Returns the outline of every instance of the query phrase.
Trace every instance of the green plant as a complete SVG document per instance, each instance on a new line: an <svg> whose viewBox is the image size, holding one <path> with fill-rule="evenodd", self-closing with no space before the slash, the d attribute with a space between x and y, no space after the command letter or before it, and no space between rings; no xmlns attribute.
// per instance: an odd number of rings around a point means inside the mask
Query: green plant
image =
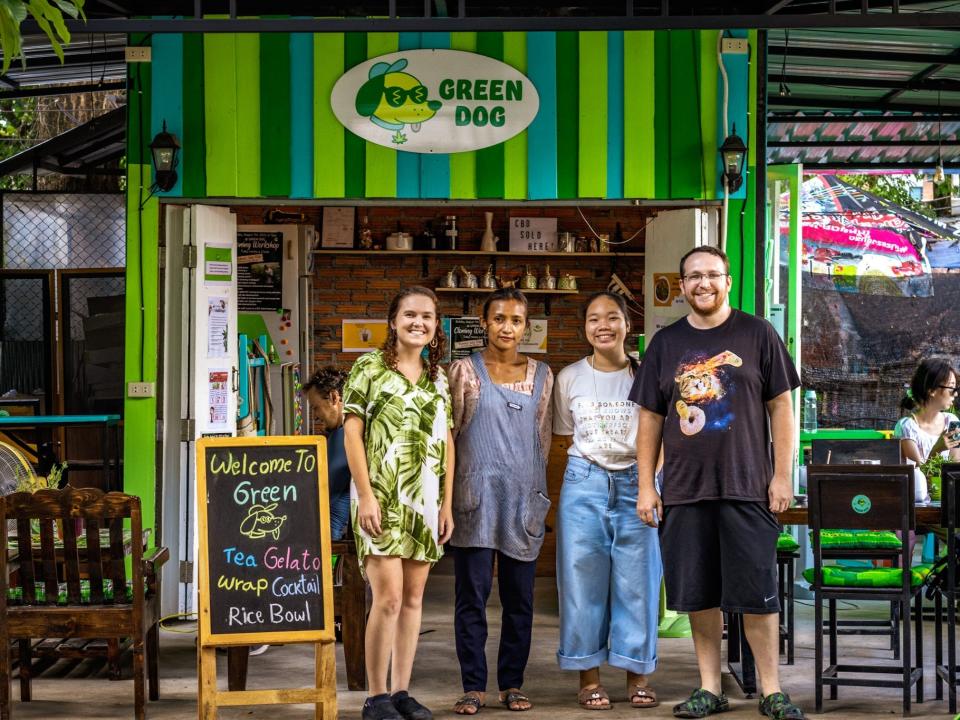
<svg viewBox="0 0 960 720"><path fill-rule="evenodd" d="M16 489L19 492L35 492L40 489L53 488L59 487L63 473L68 468L68 462L54 464L46 477L42 476L37 476L22 480Z"/></svg>
<svg viewBox="0 0 960 720"><path fill-rule="evenodd" d="M54 52L62 63L64 59L63 46L69 45L71 36L64 20L64 13L73 19L81 18L87 20L83 11L84 0L0 0L0 44L3 56L2 73L6 74L14 58L19 58L25 68L26 62L22 49L21 23L30 15L46 35Z"/></svg>

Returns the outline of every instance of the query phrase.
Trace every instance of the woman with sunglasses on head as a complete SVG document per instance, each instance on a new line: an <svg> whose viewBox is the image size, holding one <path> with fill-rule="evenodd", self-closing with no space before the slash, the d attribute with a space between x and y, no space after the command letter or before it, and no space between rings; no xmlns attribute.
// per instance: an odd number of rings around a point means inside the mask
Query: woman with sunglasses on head
<svg viewBox="0 0 960 720"><path fill-rule="evenodd" d="M658 613L662 567L657 530L644 524L637 515L638 482L636 444L640 407L628 398L639 365L626 354L624 344L630 327L628 311L623 297L603 290L586 301L584 332L593 353L559 372L554 389L554 433L572 437L557 514L557 579L560 613L560 645L557 656L561 670L579 670L578 703L587 710L610 710L612 701L600 681L599 667L603 662L626 671L626 697L633 708L652 708L660 704L648 681L657 664Z"/></svg>
<svg viewBox="0 0 960 720"><path fill-rule="evenodd" d="M900 438L902 456L918 468L938 452L945 459L960 461L960 428L950 425L959 422L956 414L947 411L953 408L957 397L958 372L945 360L934 357L922 360L911 379L909 392L900 405L902 411L908 413L897 422L894 431L894 438ZM920 474L916 479L922 482L922 491L918 488L917 495L926 495L925 478Z"/></svg>
<svg viewBox="0 0 960 720"><path fill-rule="evenodd" d="M455 563L455 636L464 694L454 705L454 713L474 716L485 703L487 679L486 651L487 627L486 609L496 561L499 593L503 609L497 667L499 702L512 711L528 711L533 705L521 689L531 641L534 578L550 502L547 496L546 462L551 440L551 394L554 380L549 366L517 352L528 322L527 299L518 289L506 288L494 291L483 305L481 320L488 341L485 349L453 363L449 369L456 449L456 470L454 486L454 533L451 539Z"/></svg>
<svg viewBox="0 0 960 720"><path fill-rule="evenodd" d="M446 342L439 324L437 295L425 287L413 286L403 289L392 299L388 312L388 336L381 349L364 355L355 362L343 391L344 433L347 459L352 477L351 514L360 568L371 585L372 603L364 637L369 695L362 708L362 720L432 720L432 713L408 693L421 622L423 592L431 566L443 556L442 546L453 532L452 503L453 457L451 408L446 376L439 364ZM387 693L388 669L392 694Z"/></svg>

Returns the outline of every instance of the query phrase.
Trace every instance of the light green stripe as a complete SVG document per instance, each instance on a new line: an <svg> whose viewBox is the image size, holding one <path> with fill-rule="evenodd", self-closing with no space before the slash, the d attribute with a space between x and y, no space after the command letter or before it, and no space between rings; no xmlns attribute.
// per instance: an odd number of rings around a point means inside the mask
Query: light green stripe
<svg viewBox="0 0 960 720"><path fill-rule="evenodd" d="M473 199L477 198L476 175L476 155L474 151L455 153L450 155L450 197L456 199ZM451 37L451 49L472 52L476 51L476 32L452 32Z"/></svg>
<svg viewBox="0 0 960 720"><path fill-rule="evenodd" d="M236 35L209 33L204 35L204 92L207 192L208 197L238 196L237 174L237 87L236 64Z"/></svg>
<svg viewBox="0 0 960 720"><path fill-rule="evenodd" d="M717 197L717 163L718 153L716 123L722 121L718 107L718 71L716 45L719 31L701 31L700 36L701 45L700 60L701 126L701 133L703 148L703 163L706 193L705 200Z"/></svg>
<svg viewBox="0 0 960 720"><path fill-rule="evenodd" d="M314 196L320 198L339 198L345 196L345 154L344 129L332 111L330 97L335 82L344 73L344 54L345 36L341 33L318 33L313 35L314 43L314 113L313 162L314 172Z"/></svg>
<svg viewBox="0 0 960 720"><path fill-rule="evenodd" d="M366 170L366 189L365 196L369 198L388 197L397 197L397 186L396 182L397 168L397 150L368 142L367 141L365 166ZM369 33L367 37L367 59L398 51L399 45L399 33Z"/></svg>
<svg viewBox="0 0 960 720"><path fill-rule="evenodd" d="M607 142L608 126L606 110L607 106L607 34L604 30L579 32L579 124L578 192L580 197L591 198L603 198L606 194L607 166Z"/></svg>
<svg viewBox="0 0 960 720"><path fill-rule="evenodd" d="M255 197L260 195L260 38L257 33L236 34L237 81L237 194L241 197ZM266 82L289 82L289 78L268 78Z"/></svg>
<svg viewBox="0 0 960 720"><path fill-rule="evenodd" d="M656 197L655 183L656 163L654 124L655 94L655 34L650 31L624 32L624 59L625 63L624 78L624 151L626 160L624 164L624 197L650 199Z"/></svg>
<svg viewBox="0 0 960 720"><path fill-rule="evenodd" d="M527 177L528 173L527 160L527 130L507 141L504 145L504 197L508 199L527 199ZM504 32L503 37L503 44L504 62L513 67L522 73L526 74L527 50L526 33L518 32Z"/></svg>

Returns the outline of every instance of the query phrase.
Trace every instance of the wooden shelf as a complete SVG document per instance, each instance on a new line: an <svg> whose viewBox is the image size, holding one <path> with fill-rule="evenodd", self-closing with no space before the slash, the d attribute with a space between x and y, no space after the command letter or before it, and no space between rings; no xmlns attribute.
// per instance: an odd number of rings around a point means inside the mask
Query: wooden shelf
<svg viewBox="0 0 960 720"><path fill-rule="evenodd" d="M645 257L645 252L609 252L605 253L579 252L531 252L527 253L502 251L458 250L419 250L401 251L350 249L316 249L311 252L315 255L422 255L455 256L471 255L476 256L521 257L594 257L599 258L622 257Z"/></svg>
<svg viewBox="0 0 960 720"><path fill-rule="evenodd" d="M446 293L493 293L495 290L491 288L458 288L439 287L434 288L435 292ZM552 290L546 289L531 289L515 288L526 294L540 294L547 295L570 294L579 294L579 290L556 289Z"/></svg>

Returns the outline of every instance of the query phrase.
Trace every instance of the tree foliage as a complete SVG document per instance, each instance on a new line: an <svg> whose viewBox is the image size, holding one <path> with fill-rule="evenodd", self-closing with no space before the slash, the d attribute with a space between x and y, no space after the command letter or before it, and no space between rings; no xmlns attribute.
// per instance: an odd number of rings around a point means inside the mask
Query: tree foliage
<svg viewBox="0 0 960 720"><path fill-rule="evenodd" d="M914 174L868 174L838 175L838 179L927 217L934 218L935 214L934 209L927 204L915 199L911 193L912 188L924 181L924 175L920 173Z"/></svg>
<svg viewBox="0 0 960 720"><path fill-rule="evenodd" d="M70 33L64 20L64 14L73 19L81 18L86 19L83 10L85 0L0 0L0 46L2 46L2 73L7 73L13 60L19 58L24 67L26 62L22 46L21 23L30 15L48 38L55 53L62 63L64 59L63 46L70 43Z"/></svg>

